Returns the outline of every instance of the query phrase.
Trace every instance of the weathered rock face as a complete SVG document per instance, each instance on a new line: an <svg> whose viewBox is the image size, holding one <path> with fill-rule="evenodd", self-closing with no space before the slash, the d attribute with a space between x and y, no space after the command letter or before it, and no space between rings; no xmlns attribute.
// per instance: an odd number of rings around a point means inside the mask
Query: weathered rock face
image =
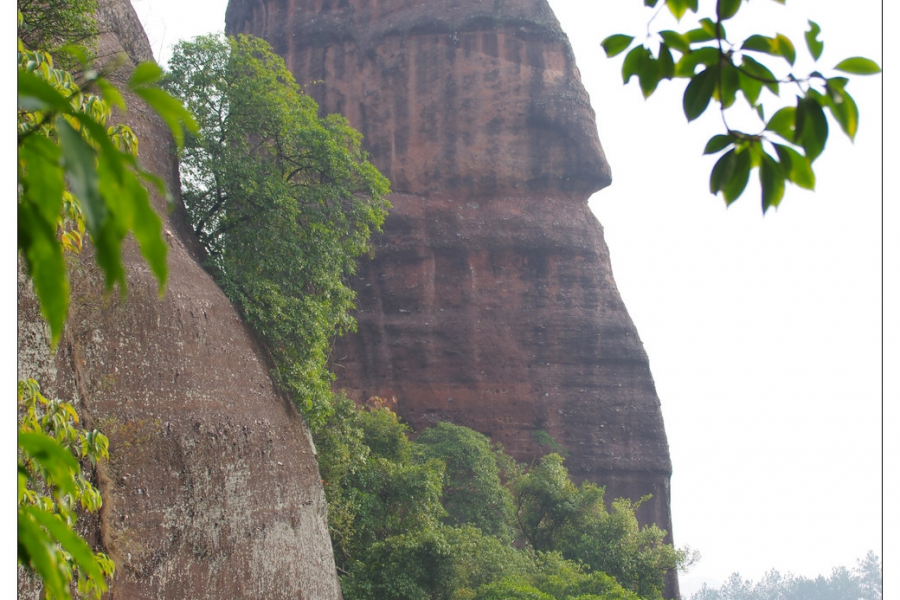
<svg viewBox="0 0 900 600"><path fill-rule="evenodd" d="M269 41L325 112L341 112L362 132L374 163L393 181L393 210L377 243L375 260L362 264L354 287L359 293L359 332L339 341L333 355L339 385L360 401L372 395L397 397L399 413L418 430L444 419L488 433L520 460L530 460L548 450L534 443L537 432L546 431L571 453L566 463L575 480L590 479L606 485L608 497L654 495L638 515L670 531L669 486L671 467L659 403L643 347L615 286L601 227L587 207L587 197L610 183L610 172L598 139L596 124L567 39L545 0L450 0L431 2L404 0L231 0L226 17L227 32L255 34ZM668 595L678 594L674 577Z"/></svg>
<svg viewBox="0 0 900 600"><path fill-rule="evenodd" d="M326 505L308 429L293 407L275 393L259 350L226 298L197 263L193 239L177 212L167 218L170 278L164 299L158 299L156 283L132 242L124 250L129 282L127 301L102 297L102 281L89 256L76 262L72 283L72 311L57 354L49 354L46 332L28 283L19 276L19 376L38 379L46 396L76 400L88 426L100 429L110 438L110 461L95 474L105 501L99 517L85 522L89 533L114 559L118 568L109 597L128 599L248 599L271 598L338 599L340 595L326 523ZM140 138L140 159L146 168L164 177L172 190L179 189L171 139L161 122L132 98L127 120ZM133 61L152 58L147 40L128 0L101 0L100 20L110 32L102 38L100 56L125 50ZM26 580L20 580L20 598L37 596ZM166 203L157 197L157 208L164 213Z"/></svg>

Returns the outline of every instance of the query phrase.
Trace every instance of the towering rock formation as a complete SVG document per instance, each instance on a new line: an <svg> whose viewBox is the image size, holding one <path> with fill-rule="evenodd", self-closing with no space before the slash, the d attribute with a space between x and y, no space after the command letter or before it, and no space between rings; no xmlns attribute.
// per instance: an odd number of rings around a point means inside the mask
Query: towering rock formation
<svg viewBox="0 0 900 600"><path fill-rule="evenodd" d="M276 395L257 346L224 295L197 263L193 236L177 212L166 219L170 276L165 298L158 299L156 283L132 242L123 249L129 280L127 301L102 297L102 280L88 255L75 264L72 283L72 310L57 354L49 353L45 329L28 282L19 274L19 378L37 378L46 396L76 401L86 423L109 436L111 460L95 475L105 501L98 518L82 520L90 536L114 558L118 569L108 598L147 599L338 599L340 595L327 527L325 500L309 432L291 404ZM164 177L172 191L179 188L171 138L161 121L131 97L127 120L140 138L140 159L147 169ZM128 0L100 0L103 36L98 55L109 56L124 50L133 62L151 58L150 46ZM20 578L20 598L39 597L26 577ZM165 200L155 198L157 208L165 215Z"/></svg>
<svg viewBox="0 0 900 600"><path fill-rule="evenodd" d="M568 41L545 0L231 0L226 17L227 32L255 34L268 40L324 111L342 113L362 132L374 163L393 181L393 209L377 242L375 261L363 263L354 285L359 294L359 332L340 340L332 356L339 384L360 401L372 395L397 397L400 415L418 429L446 419L488 433L520 460L529 460L547 450L536 445L546 431L570 452L567 465L575 479L589 479L606 485L608 497L653 495L638 516L671 531L669 503L670 460L660 407L644 350L615 286L601 227L587 206L587 197L610 183L610 171L599 142L595 120Z"/></svg>

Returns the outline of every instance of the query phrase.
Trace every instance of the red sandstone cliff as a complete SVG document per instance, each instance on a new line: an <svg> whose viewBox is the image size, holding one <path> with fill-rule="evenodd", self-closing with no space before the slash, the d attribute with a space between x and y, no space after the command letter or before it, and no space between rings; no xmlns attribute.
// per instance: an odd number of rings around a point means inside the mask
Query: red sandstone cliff
<svg viewBox="0 0 900 600"><path fill-rule="evenodd" d="M610 183L610 172L598 139L596 124L567 39L545 0L231 0L226 16L227 32L255 34L268 40L325 112L341 112L362 132L374 163L393 182L392 212L377 243L375 260L363 263L354 285L359 294L359 332L339 341L332 357L339 384L360 401L372 395L398 397L400 414L417 429L449 419L491 435L522 461L544 452L533 442L535 431L547 431L571 453L566 463L575 479L590 479L606 485L608 497L654 495L638 514L671 532L669 502L670 460L660 407L643 347L615 286L601 227L587 207L587 197Z"/></svg>
<svg viewBox="0 0 900 600"><path fill-rule="evenodd" d="M72 309L59 350L52 356L47 348L47 334L28 283L20 275L19 296L18 376L38 379L46 396L75 400L88 425L102 430L110 439L110 461L96 475L105 502L98 518L83 519L89 535L115 559L117 570L108 598L135 599L338 599L340 595L327 527L325 501L309 432L294 408L275 393L257 346L224 295L197 263L192 235L176 213L167 219L170 276L165 298L158 300L156 283L132 242L124 248L129 284L127 301L101 295L102 279L88 256L76 262L72 280ZM140 161L151 171L164 177L172 191L179 188L171 138L161 121L131 98L127 120L140 138ZM134 61L152 58L147 40L128 0L101 0L101 57L125 50ZM39 596L26 578L19 579L20 598ZM165 202L156 197L157 208L164 213Z"/></svg>

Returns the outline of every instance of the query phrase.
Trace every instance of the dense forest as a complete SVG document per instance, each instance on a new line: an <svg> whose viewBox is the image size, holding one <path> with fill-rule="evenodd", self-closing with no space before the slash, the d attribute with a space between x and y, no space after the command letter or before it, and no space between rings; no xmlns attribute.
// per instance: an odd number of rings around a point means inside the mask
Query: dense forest
<svg viewBox="0 0 900 600"><path fill-rule="evenodd" d="M179 143L183 202L202 247L205 266L262 341L271 361L273 381L295 404L312 429L329 510L328 523L343 594L348 600L661 600L667 572L688 567L698 556L663 542L666 533L653 525L640 527L634 513L640 502L606 497L603 487L590 482L574 485L565 467L565 450L541 431L548 453L532 465L519 464L481 433L446 422L414 432L393 411L396 400L373 397L362 407L333 390L328 361L332 339L354 328L354 294L346 283L389 210L389 183L368 160L360 136L340 115L318 116L318 108L263 40L209 36L180 43L166 74L151 66L139 66L131 88L165 119ZM159 217L148 216L147 187L157 183L135 163L137 142L126 126L105 127L112 108L122 102L115 87L90 67L95 4L88 0L39 4L19 0L19 246L56 340L67 309L52 302L66 296L64 252L77 252L89 235L110 284L125 282L117 257L122 239L132 231L161 283L166 279ZM99 597L115 568L108 556L93 551L74 531L77 510L97 511L102 501L90 482L89 467L113 452L101 431L81 431L74 406L42 397L34 381L19 385L19 563L44 579L47 597L68 597L73 576L79 595ZM756 585L735 577L718 590L703 588L695 600L786 598L881 598L880 563L870 554L854 571L836 570L828 580L771 574ZM114 184L124 201L134 201L134 209L104 212Z"/></svg>
<svg viewBox="0 0 900 600"><path fill-rule="evenodd" d="M181 165L185 205L207 253L207 266L246 319L263 338L275 364L274 378L295 400L312 428L329 506L329 525L343 592L347 599L662 598L666 572L686 565L690 554L663 543L665 532L654 526L639 527L632 502L616 499L607 511L603 488L587 481L578 488L569 480L562 455L550 453L534 466L519 465L478 432L447 423L416 433L400 422L389 400L372 397L364 408L331 391L327 357L332 337L352 328L353 293L345 283L386 215L388 183L367 160L359 137L340 116L317 117L317 104L298 87L282 61L262 40L243 36L228 39L210 35L177 45L166 85L197 116L201 131L186 142Z"/></svg>

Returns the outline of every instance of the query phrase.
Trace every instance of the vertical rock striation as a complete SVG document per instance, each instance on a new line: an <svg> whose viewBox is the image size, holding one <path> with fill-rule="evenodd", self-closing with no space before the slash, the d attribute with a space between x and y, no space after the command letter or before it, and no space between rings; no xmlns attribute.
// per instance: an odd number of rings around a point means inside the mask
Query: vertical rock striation
<svg viewBox="0 0 900 600"><path fill-rule="evenodd" d="M197 263L196 242L177 211L166 218L170 275L165 297L158 299L157 284L131 241L124 251L129 283L127 301L102 295L102 280L89 255L74 262L71 312L59 349L52 355L30 285L20 272L18 304L18 376L38 379L46 396L75 400L87 426L101 429L110 439L110 461L95 474L105 502L98 517L83 520L89 536L114 558L118 569L108 597L134 599L339 599L340 595L326 521L326 504L309 432L294 408L274 391L263 356L227 299ZM100 0L101 41L98 54L105 58L124 51L132 62L153 58L146 37L128 0ZM164 177L170 189L178 191L178 175L171 138L161 121L132 97L127 120L140 139L140 159L145 168ZM20 598L39 596L27 578L20 577ZM156 197L157 210L165 214L165 201Z"/></svg>
<svg viewBox="0 0 900 600"><path fill-rule="evenodd" d="M341 112L363 135L374 164L391 179L393 209L378 240L374 261L362 263L354 285L359 295L358 332L339 341L332 356L339 384L360 402L373 395L397 397L400 415L418 429L446 419L487 433L520 460L530 460L548 450L535 443L545 431L570 453L566 463L575 480L590 479L606 486L608 498L654 496L639 510L639 518L670 530L669 489L671 467L661 411L645 352L616 288L601 227L587 206L588 196L611 183L610 171L598 138L595 120L567 39L545 0L231 0L226 15L226 32L252 34L267 39L324 112ZM672 577L668 595L677 595L677 581Z"/></svg>

